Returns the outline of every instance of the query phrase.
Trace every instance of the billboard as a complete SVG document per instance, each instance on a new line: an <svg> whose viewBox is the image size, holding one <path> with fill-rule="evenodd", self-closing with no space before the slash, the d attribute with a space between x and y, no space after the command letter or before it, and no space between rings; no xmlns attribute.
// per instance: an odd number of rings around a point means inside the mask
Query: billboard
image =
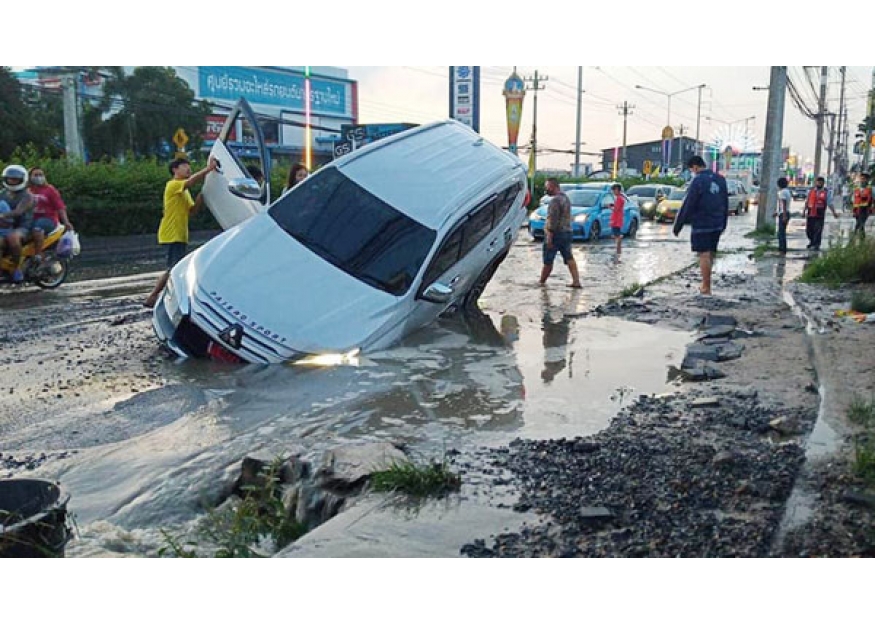
<svg viewBox="0 0 875 625"><path fill-rule="evenodd" d="M305 75L296 72L254 67L228 66L199 66L198 71L198 96L202 98L235 102L242 97L251 103L277 107L292 111L303 112L305 108ZM311 111L313 115L353 117L353 82L321 77L311 77Z"/></svg>
<svg viewBox="0 0 875 625"><path fill-rule="evenodd" d="M479 133L480 118L480 66L450 66L450 118L454 119L469 126Z"/></svg>

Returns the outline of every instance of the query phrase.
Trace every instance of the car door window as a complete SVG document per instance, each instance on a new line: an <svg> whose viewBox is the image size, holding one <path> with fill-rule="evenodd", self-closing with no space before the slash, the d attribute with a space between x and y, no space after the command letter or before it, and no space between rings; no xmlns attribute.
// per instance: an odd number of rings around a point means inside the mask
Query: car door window
<svg viewBox="0 0 875 625"><path fill-rule="evenodd" d="M463 228L464 232L462 244L461 257L465 256L473 250L489 233L492 229L494 204L494 199L471 214L465 223Z"/></svg>
<svg viewBox="0 0 875 625"><path fill-rule="evenodd" d="M501 223L512 207L521 190L521 185L516 184L506 190L501 194L495 204L494 210L493 225L496 226Z"/></svg>
<svg viewBox="0 0 875 625"><path fill-rule="evenodd" d="M423 281L423 287L426 288L429 286L454 265L460 257L460 253L463 233L463 229L461 226L449 235L436 254L424 276Z"/></svg>

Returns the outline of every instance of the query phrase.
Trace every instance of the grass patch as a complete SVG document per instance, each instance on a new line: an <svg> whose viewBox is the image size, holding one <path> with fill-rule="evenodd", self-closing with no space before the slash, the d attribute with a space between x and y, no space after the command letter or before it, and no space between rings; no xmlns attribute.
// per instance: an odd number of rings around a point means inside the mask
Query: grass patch
<svg viewBox="0 0 875 625"><path fill-rule="evenodd" d="M274 549L280 550L306 533L306 527L296 521L286 510L283 502L279 476L284 460L279 457L259 473L259 485L243 487L244 494L241 500L230 507L220 510L211 510L198 532L198 538L213 545L212 553L201 556L198 551L199 544L196 540L182 543L163 529L161 531L165 544L158 552L159 557L168 556L187 558L209 557L220 558L242 558L265 557L269 555L268 550L259 547L266 540L272 541Z"/></svg>
<svg viewBox="0 0 875 625"><path fill-rule="evenodd" d="M875 294L864 292L854 292L851 302L851 310L856 312L869 314L875 312Z"/></svg>
<svg viewBox="0 0 875 625"><path fill-rule="evenodd" d="M760 227L744 235L747 238L761 239L770 238L774 238L776 235L776 226L772 223L768 222Z"/></svg>
<svg viewBox="0 0 875 625"><path fill-rule="evenodd" d="M875 400L867 401L859 397L855 397L852 401L847 414L849 421L854 424L869 427L875 426Z"/></svg>
<svg viewBox="0 0 875 625"><path fill-rule="evenodd" d="M620 296L622 298L626 298L634 296L642 289L643 289L643 285L637 282L635 282L630 285L626 287L621 291Z"/></svg>
<svg viewBox="0 0 875 625"><path fill-rule="evenodd" d="M374 473L371 477L371 486L374 491L381 492L400 492L417 496L440 496L459 489L461 485L461 478L449 470L448 464L445 460L441 462L432 461L421 466L409 461L398 463L393 463L388 469Z"/></svg>
<svg viewBox="0 0 875 625"><path fill-rule="evenodd" d="M765 256L765 254L771 251L776 251L777 249L773 242L769 241L758 244L752 254L754 259L760 259Z"/></svg>
<svg viewBox="0 0 875 625"><path fill-rule="evenodd" d="M875 241L862 241L858 239L852 239L848 244L832 247L806 267L799 279L802 283L817 284L823 284L834 286L852 282L875 282Z"/></svg>
<svg viewBox="0 0 875 625"><path fill-rule="evenodd" d="M875 484L875 442L870 435L860 435L855 440L855 456L853 466L854 473L869 485Z"/></svg>

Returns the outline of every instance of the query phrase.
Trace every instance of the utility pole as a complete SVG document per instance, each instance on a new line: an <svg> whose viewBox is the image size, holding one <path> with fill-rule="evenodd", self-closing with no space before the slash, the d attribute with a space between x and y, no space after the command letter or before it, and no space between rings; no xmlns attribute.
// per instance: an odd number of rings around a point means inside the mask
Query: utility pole
<svg viewBox="0 0 875 625"><path fill-rule="evenodd" d="M844 163L844 154L846 151L846 145L843 134L845 114L845 98L846 76L846 66L840 67L841 81L841 87L838 117L837 140L836 151L834 157L835 167L835 171L839 179L843 181L846 174Z"/></svg>
<svg viewBox="0 0 875 625"><path fill-rule="evenodd" d="M64 75L62 79L63 91L63 112L65 139L66 155L69 160L84 160L84 155L79 128L79 120L77 94L77 75Z"/></svg>
<svg viewBox="0 0 875 625"><path fill-rule="evenodd" d="M632 114L630 110L635 108L634 104L629 106L628 102L624 101L623 105L617 107L623 117L623 139L621 175L625 175L625 171L627 168L627 124L628 116Z"/></svg>
<svg viewBox="0 0 875 625"><path fill-rule="evenodd" d="M873 115L875 115L875 68L873 68L872 77L872 86L868 96L868 102L866 124L866 133L864 139L864 151L861 171L868 171L871 151L871 137L873 129Z"/></svg>
<svg viewBox="0 0 875 625"><path fill-rule="evenodd" d="M814 172L815 179L821 175L821 154L824 130L824 123L826 115L827 82L828 74L828 66L821 66L821 76L820 93L817 120L817 127L815 153Z"/></svg>
<svg viewBox="0 0 875 625"><path fill-rule="evenodd" d="M678 128L679 133L678 140L678 163L679 171L683 171L684 167L683 158L683 140L684 134L688 129L682 124Z"/></svg>
<svg viewBox="0 0 875 625"><path fill-rule="evenodd" d="M582 116L583 73L583 67L579 65L578 70L577 116L576 137L576 143L574 167L574 176L576 177L580 176L580 167Z"/></svg>
<svg viewBox="0 0 875 625"><path fill-rule="evenodd" d="M763 227L767 221L766 215L772 213L777 203L777 189L776 185L781 169L782 144L783 136L783 124L787 79L787 66L772 66L771 70L763 160L763 168L761 180L756 225L758 229Z"/></svg>
<svg viewBox="0 0 875 625"><path fill-rule="evenodd" d="M696 147L695 151L697 155L702 156L703 151L700 142L701 109L702 99L702 89L707 85L703 84L697 87L698 91L697 119L696 136Z"/></svg>
<svg viewBox="0 0 875 625"><path fill-rule="evenodd" d="M542 83L546 82L550 79L545 76L539 76L537 69L532 77L523 77L523 81L527 83L526 89L534 91L533 118L532 141L532 160L533 164L532 185L534 184L534 177L537 170L537 135L538 91L545 89Z"/></svg>

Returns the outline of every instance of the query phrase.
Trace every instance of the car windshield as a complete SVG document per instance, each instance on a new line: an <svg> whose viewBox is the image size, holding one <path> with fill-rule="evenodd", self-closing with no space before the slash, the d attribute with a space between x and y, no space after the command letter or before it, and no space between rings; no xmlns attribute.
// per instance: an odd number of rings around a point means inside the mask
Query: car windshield
<svg viewBox="0 0 875 625"><path fill-rule="evenodd" d="M655 197L656 193L656 188L650 187L634 186L627 191L627 195L632 196L646 197L651 198Z"/></svg>
<svg viewBox="0 0 875 625"><path fill-rule="evenodd" d="M336 169L332 167L317 174L287 194L270 208L269 213L281 228L317 255L354 277L374 287L396 296L402 295L408 290L434 243L436 232L413 220L359 186ZM299 268L289 267L290 272Z"/></svg>
<svg viewBox="0 0 875 625"><path fill-rule="evenodd" d="M682 189L672 190L668 198L670 200L683 200L686 195L686 190Z"/></svg>
<svg viewBox="0 0 875 625"><path fill-rule="evenodd" d="M567 195L573 207L581 207L588 208L596 206L601 193L599 191L589 190L577 190L573 191L569 191Z"/></svg>

